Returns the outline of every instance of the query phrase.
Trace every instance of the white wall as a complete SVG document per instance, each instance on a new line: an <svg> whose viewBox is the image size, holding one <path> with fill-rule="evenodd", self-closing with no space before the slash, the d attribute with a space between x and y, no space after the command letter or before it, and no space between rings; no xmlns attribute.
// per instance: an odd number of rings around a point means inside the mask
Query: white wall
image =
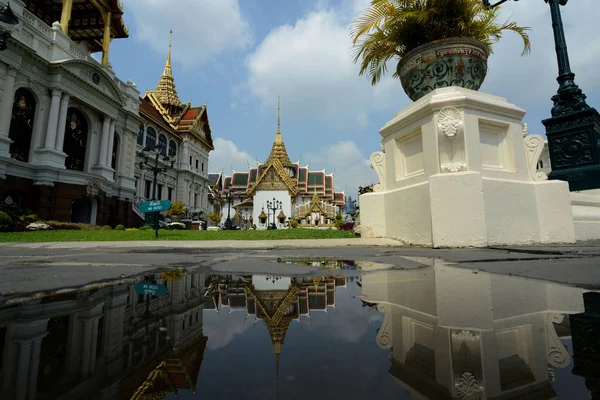
<svg viewBox="0 0 600 400"><path fill-rule="evenodd" d="M264 206L264 214L268 214L266 202L275 199L282 202L282 208L283 212L287 218L292 216L292 209L291 196L287 190L280 190L276 191L256 191L254 198L253 219L258 229L267 229L269 221L265 224L260 224L259 217ZM280 228L285 227L277 221L277 227ZM278 209L274 214L278 215L280 211ZM272 214L269 219L272 223Z"/></svg>

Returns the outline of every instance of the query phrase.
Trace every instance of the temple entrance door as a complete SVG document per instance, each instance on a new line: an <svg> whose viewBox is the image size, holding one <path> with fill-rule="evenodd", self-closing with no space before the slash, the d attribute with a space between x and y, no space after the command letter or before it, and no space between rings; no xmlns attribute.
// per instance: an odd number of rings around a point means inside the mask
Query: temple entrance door
<svg viewBox="0 0 600 400"><path fill-rule="evenodd" d="M78 223L84 223L89 224L91 223L92 203L91 199L86 196L76 197L72 202L71 209L71 222Z"/></svg>

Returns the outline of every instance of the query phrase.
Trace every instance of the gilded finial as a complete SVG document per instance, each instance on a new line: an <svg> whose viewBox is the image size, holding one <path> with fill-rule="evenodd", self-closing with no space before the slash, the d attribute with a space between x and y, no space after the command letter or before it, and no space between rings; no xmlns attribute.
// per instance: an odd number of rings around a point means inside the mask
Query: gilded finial
<svg viewBox="0 0 600 400"><path fill-rule="evenodd" d="M169 70L170 73L171 67L171 56L172 38L172 28L170 31L169 45L168 50L168 55L166 63L165 71L165 75L167 75L166 71Z"/></svg>
<svg viewBox="0 0 600 400"><path fill-rule="evenodd" d="M276 143L282 143L282 140L280 126L280 98L278 95L278 120L276 138Z"/></svg>

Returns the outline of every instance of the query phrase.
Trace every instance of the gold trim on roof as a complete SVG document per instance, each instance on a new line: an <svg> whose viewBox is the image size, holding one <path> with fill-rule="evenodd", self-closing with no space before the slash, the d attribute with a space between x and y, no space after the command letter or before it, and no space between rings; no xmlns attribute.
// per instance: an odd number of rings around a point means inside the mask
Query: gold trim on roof
<svg viewBox="0 0 600 400"><path fill-rule="evenodd" d="M167 60L163 74L159 80L159 81L154 92L159 102L169 111L169 115L173 114L175 110L181 111L182 104L176 90L173 76L171 66L172 29L170 30L170 36Z"/></svg>
<svg viewBox="0 0 600 400"><path fill-rule="evenodd" d="M279 160L284 167L291 167L294 165L289 158L282 137L280 126L280 111L279 96L278 98L278 122L275 141L274 141L271 152L265 164L268 165L272 164L275 160Z"/></svg>
<svg viewBox="0 0 600 400"><path fill-rule="evenodd" d="M268 183L267 177L270 170L273 169L287 188L294 196L298 194L299 190L294 180L288 175L279 159L274 159L267 167L260 176L254 184L249 186L247 190L247 194L251 196L254 192L259 186L262 182ZM275 184L271 186L274 186L269 190L277 189Z"/></svg>

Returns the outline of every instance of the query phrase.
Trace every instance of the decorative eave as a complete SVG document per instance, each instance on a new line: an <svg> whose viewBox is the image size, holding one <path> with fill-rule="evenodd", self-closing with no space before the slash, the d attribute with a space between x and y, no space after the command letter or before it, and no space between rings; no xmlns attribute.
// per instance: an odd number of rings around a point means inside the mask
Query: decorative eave
<svg viewBox="0 0 600 400"><path fill-rule="evenodd" d="M179 120L177 123L177 128L180 133L188 133L201 142L210 150L214 150L214 146L209 122L207 112L207 106L205 103L199 110L190 123L183 126L181 124L188 121L182 119L186 112L194 107L189 107L183 111ZM204 133L204 136L200 133Z"/></svg>
<svg viewBox="0 0 600 400"><path fill-rule="evenodd" d="M299 190L297 186L293 180L289 177L279 159L274 159L263 171L261 175L254 184L249 185L247 191L247 195L252 196L257 188L264 179L270 169L274 169L279 177L285 184L292 195L295 196L298 194Z"/></svg>
<svg viewBox="0 0 600 400"><path fill-rule="evenodd" d="M161 128L177 138L177 139L182 140L182 137L178 134L177 130L174 129L172 125L165 121L162 115L158 116L147 111L141 103L147 100L140 99L139 113L141 117L154 123ZM147 106L153 107L152 102Z"/></svg>
<svg viewBox="0 0 600 400"><path fill-rule="evenodd" d="M177 122L176 118L172 117L167 110L161 103L158 99L156 95L153 91L148 91L144 94L143 98L149 100L157 111L158 111L166 122L170 125L172 130L177 130Z"/></svg>

